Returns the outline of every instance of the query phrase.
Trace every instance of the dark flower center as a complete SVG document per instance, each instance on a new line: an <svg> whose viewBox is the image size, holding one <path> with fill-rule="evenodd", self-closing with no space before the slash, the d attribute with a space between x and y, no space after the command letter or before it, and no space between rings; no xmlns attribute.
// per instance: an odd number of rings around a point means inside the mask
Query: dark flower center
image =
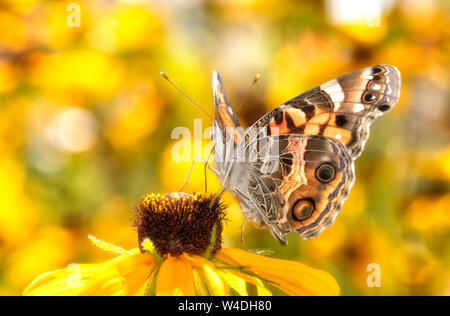
<svg viewBox="0 0 450 316"><path fill-rule="evenodd" d="M139 245L142 252L146 252L143 246L143 241L149 238L159 255L164 256L168 254L175 255L179 255L185 252L191 254L202 255L211 247L211 253L213 253L221 248L222 238L222 222L224 218L224 207L219 198L213 195L195 193L193 194L178 192L163 195L159 194L150 194L145 196L137 206L134 225L138 231Z"/></svg>

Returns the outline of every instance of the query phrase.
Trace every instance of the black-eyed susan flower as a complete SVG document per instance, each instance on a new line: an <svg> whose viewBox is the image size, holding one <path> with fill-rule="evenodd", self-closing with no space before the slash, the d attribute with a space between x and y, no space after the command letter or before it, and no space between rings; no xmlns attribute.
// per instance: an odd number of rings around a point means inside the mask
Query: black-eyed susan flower
<svg viewBox="0 0 450 316"><path fill-rule="evenodd" d="M67 269L58 270L40 275L25 289L24 295L218 295L270 295L275 291L289 295L338 295L340 290L336 280L327 272L315 269L294 261L270 258L243 250L234 248L226 249L222 248L222 225L224 218L224 207L216 196L202 194L173 193L165 195L153 194L145 196L136 209L135 224L138 232L139 248L126 250L91 237L92 241L102 249L114 252L117 256L111 260L98 264L69 265Z"/></svg>

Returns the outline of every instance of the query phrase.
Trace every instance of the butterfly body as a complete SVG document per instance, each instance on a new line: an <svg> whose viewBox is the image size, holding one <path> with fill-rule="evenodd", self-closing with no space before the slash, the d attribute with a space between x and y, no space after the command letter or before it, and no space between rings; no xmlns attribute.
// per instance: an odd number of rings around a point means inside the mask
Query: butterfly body
<svg viewBox="0 0 450 316"><path fill-rule="evenodd" d="M212 137L215 145L214 160L220 182L236 197L247 217L258 226L267 227L281 243L286 243L284 235L295 230L305 239L314 238L333 223L349 193L355 178L353 161L360 155L369 136L369 126L379 116L391 109L398 102L400 91L400 74L395 67L387 65L378 65L363 69L327 82L286 102L265 115L249 128L243 130L226 97L220 75L215 71L213 75L213 88L215 104L215 118Z"/></svg>

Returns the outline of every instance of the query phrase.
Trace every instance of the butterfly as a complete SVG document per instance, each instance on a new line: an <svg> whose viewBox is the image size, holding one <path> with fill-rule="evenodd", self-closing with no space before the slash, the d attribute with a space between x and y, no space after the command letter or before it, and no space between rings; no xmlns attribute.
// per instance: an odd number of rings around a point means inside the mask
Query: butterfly
<svg viewBox="0 0 450 316"><path fill-rule="evenodd" d="M220 75L216 70L213 74L213 88L215 112L212 133L212 138L214 145L214 164L217 175L224 189L230 191L238 201L245 216L258 227L266 227L280 243L287 244L285 234L295 231L305 239L311 239L317 236L326 228L333 224L344 203L348 196L355 179L354 162L361 154L369 135L369 127L374 120L392 109L399 100L401 83L400 74L396 67L389 65L376 65L336 78L297 96L277 107L263 116L247 129L242 128L228 101Z"/></svg>

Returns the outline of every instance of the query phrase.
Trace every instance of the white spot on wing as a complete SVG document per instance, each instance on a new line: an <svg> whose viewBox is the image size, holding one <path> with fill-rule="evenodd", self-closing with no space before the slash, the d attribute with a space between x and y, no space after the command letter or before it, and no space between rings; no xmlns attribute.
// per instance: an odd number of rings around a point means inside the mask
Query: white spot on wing
<svg viewBox="0 0 450 316"><path fill-rule="evenodd" d="M320 88L324 91L329 94L330 97L334 103L339 103L344 101L345 95L340 84L339 83L336 79L334 79L320 86ZM336 104L335 106L335 110L337 110L338 109L340 104Z"/></svg>
<svg viewBox="0 0 450 316"><path fill-rule="evenodd" d="M357 113L363 111L365 108L363 104L357 103L358 104L354 104L353 108L353 112Z"/></svg>
<svg viewBox="0 0 450 316"><path fill-rule="evenodd" d="M372 90L373 90L377 91L381 89L381 85L377 84L378 83L373 83L371 86Z"/></svg>

